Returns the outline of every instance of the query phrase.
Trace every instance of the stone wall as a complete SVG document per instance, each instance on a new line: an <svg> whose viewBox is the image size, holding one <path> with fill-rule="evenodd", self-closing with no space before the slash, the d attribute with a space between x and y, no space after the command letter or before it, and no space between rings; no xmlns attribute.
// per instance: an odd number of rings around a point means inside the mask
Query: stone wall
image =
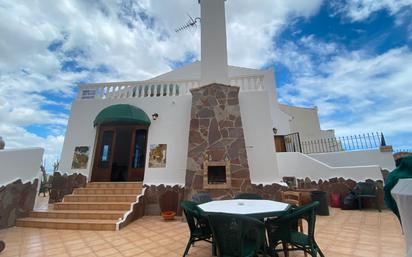
<svg viewBox="0 0 412 257"><path fill-rule="evenodd" d="M226 190L202 190L198 192L200 192L209 194L213 199L218 200L226 200L233 199L237 194L242 193L252 193L260 195L265 199L270 200L281 201L281 191L287 190L287 187L282 186L278 184L265 185L259 184L260 185L253 184L249 184L243 188L239 189L234 188ZM189 199L191 198L186 198Z"/></svg>
<svg viewBox="0 0 412 257"><path fill-rule="evenodd" d="M181 202L186 199L191 201L191 195L184 196L187 190L179 185L169 186L161 185L157 186L151 185L152 186L144 185L146 188L144 199L145 199L145 215L159 215L163 211L175 211L178 215L182 215ZM243 192L259 194L265 199L279 201L281 200L281 191L287 190L287 188L277 184L267 185L259 185L251 184L246 187L244 191L230 189L226 190L213 190L201 191L206 192L215 200L232 199L239 193Z"/></svg>
<svg viewBox="0 0 412 257"><path fill-rule="evenodd" d="M239 88L217 84L213 84L206 86L191 90L192 96L192 102L188 152L186 176L185 186L187 199L190 199L192 194L205 191L217 197L223 197L233 191L245 191L251 184L247 156L245 146L244 135L238 97L239 92ZM221 162L227 160L229 163L231 185L229 189L210 189L206 190L203 186L204 176L203 164L205 160L212 162Z"/></svg>
<svg viewBox="0 0 412 257"><path fill-rule="evenodd" d="M297 179L299 188L306 189L318 189L327 193L327 198L328 204L330 201L330 195L333 193L338 193L341 195L341 199L347 195L350 191L350 190L354 189L357 183L356 181L350 179L346 179L342 178L333 178L326 180L313 181L308 178L304 179ZM374 181L370 180L364 180L367 182L373 182L377 184L378 190L378 199L381 207L384 208L383 191L383 180ZM373 202L369 201L366 198L364 201L364 208L374 207Z"/></svg>
<svg viewBox="0 0 412 257"><path fill-rule="evenodd" d="M145 185L146 189L145 194L145 215L159 215L163 211L176 211L177 215L181 215L181 210L180 206L181 202L184 198L184 188L178 185L172 186L166 186L162 184L158 186L152 185L151 186Z"/></svg>
<svg viewBox="0 0 412 257"><path fill-rule="evenodd" d="M79 173L79 174L76 173L69 175L66 174L62 175L58 172L54 172L54 174L48 178L51 185L49 203L61 202L64 196L72 193L74 188L85 187L87 183L87 177Z"/></svg>
<svg viewBox="0 0 412 257"><path fill-rule="evenodd" d="M14 226L17 218L27 217L30 211L33 210L37 193L38 179L36 179L32 182L30 182L23 184L20 179L14 182L9 184L5 186L0 187L0 229L9 227Z"/></svg>

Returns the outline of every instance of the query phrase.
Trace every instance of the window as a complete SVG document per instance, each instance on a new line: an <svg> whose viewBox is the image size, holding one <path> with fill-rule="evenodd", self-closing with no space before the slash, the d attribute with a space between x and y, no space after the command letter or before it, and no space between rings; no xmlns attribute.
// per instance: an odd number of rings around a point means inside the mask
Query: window
<svg viewBox="0 0 412 257"><path fill-rule="evenodd" d="M135 133L135 139L133 151L132 168L144 168L145 164L146 143L146 133L147 131L143 129L137 129Z"/></svg>
<svg viewBox="0 0 412 257"><path fill-rule="evenodd" d="M104 131L103 133L102 140L102 144L100 153L99 164L99 168L108 168L109 166L111 151L114 132L112 131Z"/></svg>

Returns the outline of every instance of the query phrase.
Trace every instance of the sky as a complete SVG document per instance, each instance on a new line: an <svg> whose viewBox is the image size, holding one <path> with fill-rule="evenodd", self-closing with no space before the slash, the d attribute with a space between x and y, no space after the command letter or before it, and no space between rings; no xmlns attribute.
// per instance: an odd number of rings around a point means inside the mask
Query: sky
<svg viewBox="0 0 412 257"><path fill-rule="evenodd" d="M318 106L322 129L334 129L338 137L373 132L383 132L387 143L393 145L395 149L412 149L412 4L412 0L228 0L226 4L228 48L228 61L230 65L262 69L275 68L278 98L281 103L307 107ZM79 83L94 82L135 81L147 79L200 59L200 29L192 29L175 34L175 29L185 23L189 14L198 18L200 11L197 0L86 0L46 0L40 1L0 0L0 134L6 142L6 149L38 146L45 148L46 166L51 170L51 163L59 159L62 147L71 105L75 98Z"/></svg>

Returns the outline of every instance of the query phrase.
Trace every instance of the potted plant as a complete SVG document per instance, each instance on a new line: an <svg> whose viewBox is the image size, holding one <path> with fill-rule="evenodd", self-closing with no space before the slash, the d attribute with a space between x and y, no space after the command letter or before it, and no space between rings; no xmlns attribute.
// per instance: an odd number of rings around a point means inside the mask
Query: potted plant
<svg viewBox="0 0 412 257"><path fill-rule="evenodd" d="M174 220L176 213L177 212L171 211L165 211L160 214L163 216L163 217L165 221L167 221Z"/></svg>

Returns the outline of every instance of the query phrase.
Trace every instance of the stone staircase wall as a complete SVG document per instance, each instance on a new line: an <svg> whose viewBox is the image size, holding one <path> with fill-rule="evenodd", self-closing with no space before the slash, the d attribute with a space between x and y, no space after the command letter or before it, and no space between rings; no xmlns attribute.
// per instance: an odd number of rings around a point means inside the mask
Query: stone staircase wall
<svg viewBox="0 0 412 257"><path fill-rule="evenodd" d="M61 202L55 203L52 209L44 211L35 211L31 212L29 217L17 220L17 226L42 228L63 229L88 230L118 230L138 218L144 215L145 198L144 200L145 188L142 188L142 183L134 182L93 182L88 184L83 188L75 188L72 194L66 195Z"/></svg>

